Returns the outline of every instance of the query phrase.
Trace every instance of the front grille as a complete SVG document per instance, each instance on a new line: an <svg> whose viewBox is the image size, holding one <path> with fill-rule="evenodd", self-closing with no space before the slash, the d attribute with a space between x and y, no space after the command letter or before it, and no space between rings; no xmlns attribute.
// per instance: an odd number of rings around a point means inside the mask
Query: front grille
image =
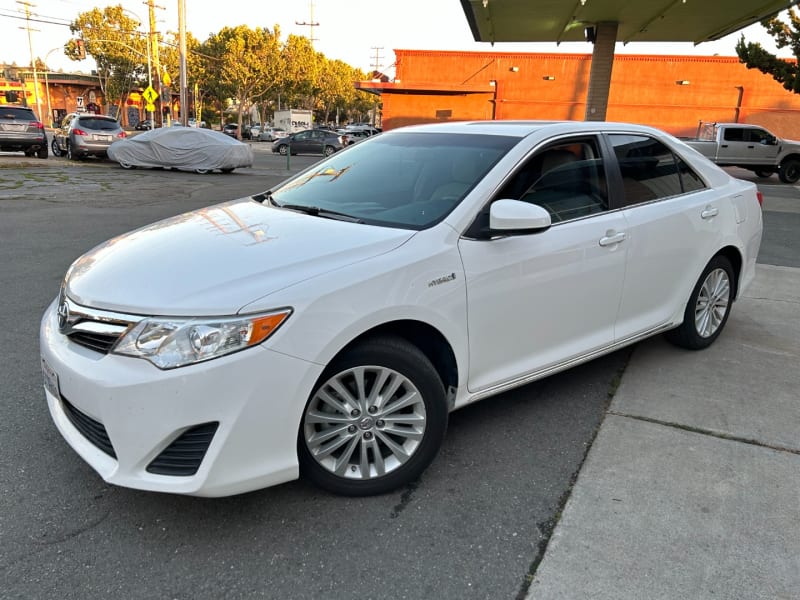
<svg viewBox="0 0 800 600"><path fill-rule="evenodd" d="M59 298L58 316L60 332L79 345L99 353L108 354L120 337L131 327L142 318L140 317L85 307L76 304L67 298L62 291Z"/></svg>
<svg viewBox="0 0 800 600"><path fill-rule="evenodd" d="M218 427L219 422L210 422L190 428L177 438L158 455L147 467L148 473L173 476L191 476L197 472Z"/></svg>
<svg viewBox="0 0 800 600"><path fill-rule="evenodd" d="M62 396L61 400L64 411L69 420L78 431L89 441L99 449L116 460L116 455L107 432L103 424L95 420L83 413L70 403L67 399Z"/></svg>
<svg viewBox="0 0 800 600"><path fill-rule="evenodd" d="M106 334L81 331L76 331L68 335L69 339L82 346L100 353L107 354L119 338L119 334Z"/></svg>

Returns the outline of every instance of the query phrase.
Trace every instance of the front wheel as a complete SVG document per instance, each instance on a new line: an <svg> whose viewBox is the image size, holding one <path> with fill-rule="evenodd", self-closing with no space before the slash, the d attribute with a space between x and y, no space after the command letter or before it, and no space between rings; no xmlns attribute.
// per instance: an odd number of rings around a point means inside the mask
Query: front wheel
<svg viewBox="0 0 800 600"><path fill-rule="evenodd" d="M779 170L779 178L783 183L794 184L800 179L800 160L794 159L786 159L781 164Z"/></svg>
<svg viewBox="0 0 800 600"><path fill-rule="evenodd" d="M60 157L62 154L61 150L57 143L56 139L53 139L51 145L52 154L57 157Z"/></svg>
<svg viewBox="0 0 800 600"><path fill-rule="evenodd" d="M133 167L134 166L130 163L123 161L119 161L119 164L121 168L126 169L132 169Z"/></svg>
<svg viewBox="0 0 800 600"><path fill-rule="evenodd" d="M342 354L325 369L307 403L298 435L298 457L302 474L317 485L334 493L351 496L361 496L385 493L414 481L433 460L443 440L448 417L442 380L430 361L418 348L400 337L382 337L365 341Z"/></svg>
<svg viewBox="0 0 800 600"><path fill-rule="evenodd" d="M699 278L685 309L683 323L677 328L666 333L667 339L677 346L694 350L702 349L711 345L719 335L727 322L733 300L734 280L733 268L729 260L719 254L710 261Z"/></svg>
<svg viewBox="0 0 800 600"><path fill-rule="evenodd" d="M194 169L195 173L203 175L211 172L211 169Z"/></svg>
<svg viewBox="0 0 800 600"><path fill-rule="evenodd" d="M279 148L279 154L283 156L286 156L288 153L289 152L288 147L287 145L281 145Z"/></svg>

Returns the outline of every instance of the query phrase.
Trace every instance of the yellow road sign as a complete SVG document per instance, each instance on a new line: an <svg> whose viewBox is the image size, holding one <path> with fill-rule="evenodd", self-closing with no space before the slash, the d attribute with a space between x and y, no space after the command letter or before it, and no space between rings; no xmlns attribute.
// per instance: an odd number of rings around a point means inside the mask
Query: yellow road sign
<svg viewBox="0 0 800 600"><path fill-rule="evenodd" d="M158 94L153 88L152 86L148 86L142 94L146 101L151 104L158 98Z"/></svg>
<svg viewBox="0 0 800 600"><path fill-rule="evenodd" d="M168 73L165 71L162 78L162 83L167 86L171 86L171 79Z"/></svg>
<svg viewBox="0 0 800 600"><path fill-rule="evenodd" d="M148 112L154 112L156 109L155 105L151 103L147 103L145 107L145 110Z"/></svg>

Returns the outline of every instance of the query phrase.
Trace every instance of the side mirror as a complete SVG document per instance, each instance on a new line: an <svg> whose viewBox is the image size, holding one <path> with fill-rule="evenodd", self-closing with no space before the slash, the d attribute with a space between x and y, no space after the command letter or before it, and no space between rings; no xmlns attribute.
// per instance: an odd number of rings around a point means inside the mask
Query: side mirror
<svg viewBox="0 0 800 600"><path fill-rule="evenodd" d="M547 230L552 224L550 213L540 206L517 200L507 199L500 199L491 204L489 218L489 227L491 232L524 234L535 233Z"/></svg>

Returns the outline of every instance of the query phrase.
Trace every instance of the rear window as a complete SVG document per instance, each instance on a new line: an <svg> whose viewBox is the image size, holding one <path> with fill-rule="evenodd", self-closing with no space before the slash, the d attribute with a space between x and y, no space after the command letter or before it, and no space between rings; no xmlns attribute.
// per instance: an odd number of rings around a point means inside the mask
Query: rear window
<svg viewBox="0 0 800 600"><path fill-rule="evenodd" d="M36 121L36 117L31 109L19 107L12 107L4 106L0 108L0 119Z"/></svg>
<svg viewBox="0 0 800 600"><path fill-rule="evenodd" d="M119 128L119 125L116 120L93 117L80 117L77 124L82 127L95 130L115 130Z"/></svg>

